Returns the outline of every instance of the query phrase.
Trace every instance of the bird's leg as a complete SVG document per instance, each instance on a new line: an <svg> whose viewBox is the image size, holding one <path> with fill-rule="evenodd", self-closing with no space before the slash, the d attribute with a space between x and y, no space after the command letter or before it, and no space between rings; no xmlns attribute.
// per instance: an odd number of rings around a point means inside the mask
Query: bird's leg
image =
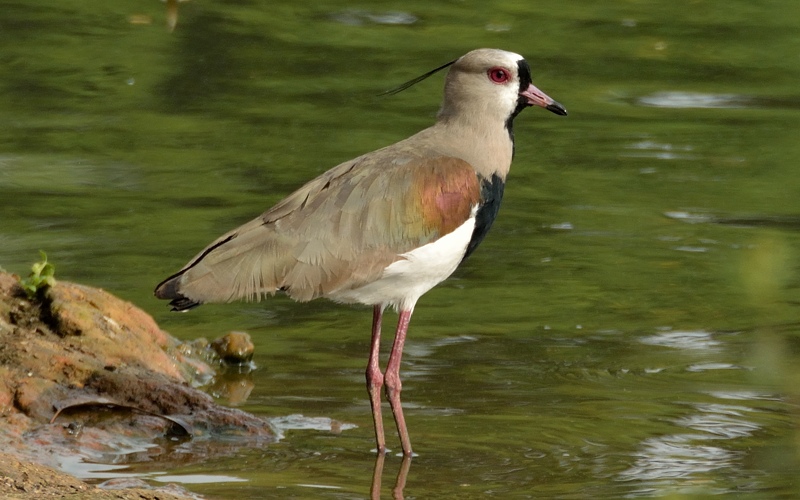
<svg viewBox="0 0 800 500"><path fill-rule="evenodd" d="M381 372L379 364L380 344L380 337L382 317L384 306L375 304L373 314L373 321L371 343L369 359L366 371L366 380L372 411L377 447L377 453L380 455L385 454L386 448L381 409L381 390L384 384L384 374Z"/></svg>
<svg viewBox="0 0 800 500"><path fill-rule="evenodd" d="M412 451L410 441L402 409L400 397L402 386L399 373L403 349L410 320L413 310L400 310L398 324L393 345L385 373L385 378L386 394L392 410L399 434L404 456L412 456Z"/></svg>

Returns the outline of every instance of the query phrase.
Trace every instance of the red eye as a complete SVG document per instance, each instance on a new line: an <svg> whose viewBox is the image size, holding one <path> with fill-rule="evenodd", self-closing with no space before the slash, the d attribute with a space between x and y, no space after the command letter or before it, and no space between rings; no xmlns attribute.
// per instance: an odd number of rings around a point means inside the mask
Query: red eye
<svg viewBox="0 0 800 500"><path fill-rule="evenodd" d="M492 82L499 84L502 84L508 81L510 77L509 73L506 69L498 67L494 67L488 71L488 75Z"/></svg>

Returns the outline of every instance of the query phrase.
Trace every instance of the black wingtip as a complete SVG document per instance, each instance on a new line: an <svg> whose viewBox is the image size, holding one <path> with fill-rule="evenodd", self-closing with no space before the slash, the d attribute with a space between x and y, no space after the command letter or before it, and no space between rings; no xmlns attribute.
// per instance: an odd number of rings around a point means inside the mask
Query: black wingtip
<svg viewBox="0 0 800 500"><path fill-rule="evenodd" d="M182 294L178 289L178 281L182 273L178 273L161 282L154 290L154 295L160 299L171 299L170 304L172 311L181 312L189 310L200 305L200 302L190 299Z"/></svg>
<svg viewBox="0 0 800 500"><path fill-rule="evenodd" d="M202 304L201 303L190 299L186 297L181 296L170 301L169 305L172 306L171 311L176 312L184 312L194 308Z"/></svg>

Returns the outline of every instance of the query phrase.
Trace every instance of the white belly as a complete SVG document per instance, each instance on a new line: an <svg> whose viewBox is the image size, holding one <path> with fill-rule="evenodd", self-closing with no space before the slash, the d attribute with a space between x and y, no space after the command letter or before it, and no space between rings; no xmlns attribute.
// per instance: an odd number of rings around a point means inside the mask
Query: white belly
<svg viewBox="0 0 800 500"><path fill-rule="evenodd" d="M374 305L378 304L389 305L401 310L412 310L419 297L452 274L464 256L468 244L471 239L475 225L474 210L473 216L452 232L433 242L401 255L402 259L389 265L378 280L359 288L351 290L340 290L330 294L327 298L340 302Z"/></svg>

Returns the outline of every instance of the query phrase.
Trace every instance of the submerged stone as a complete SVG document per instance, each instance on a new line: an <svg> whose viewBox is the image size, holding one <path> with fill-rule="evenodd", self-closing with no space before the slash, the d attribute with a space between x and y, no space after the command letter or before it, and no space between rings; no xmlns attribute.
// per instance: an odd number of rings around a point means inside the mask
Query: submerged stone
<svg viewBox="0 0 800 500"><path fill-rule="evenodd" d="M246 332L232 331L216 340L211 343L211 346L220 357L223 362L231 364L244 364L251 361L254 351L254 345L250 337Z"/></svg>

